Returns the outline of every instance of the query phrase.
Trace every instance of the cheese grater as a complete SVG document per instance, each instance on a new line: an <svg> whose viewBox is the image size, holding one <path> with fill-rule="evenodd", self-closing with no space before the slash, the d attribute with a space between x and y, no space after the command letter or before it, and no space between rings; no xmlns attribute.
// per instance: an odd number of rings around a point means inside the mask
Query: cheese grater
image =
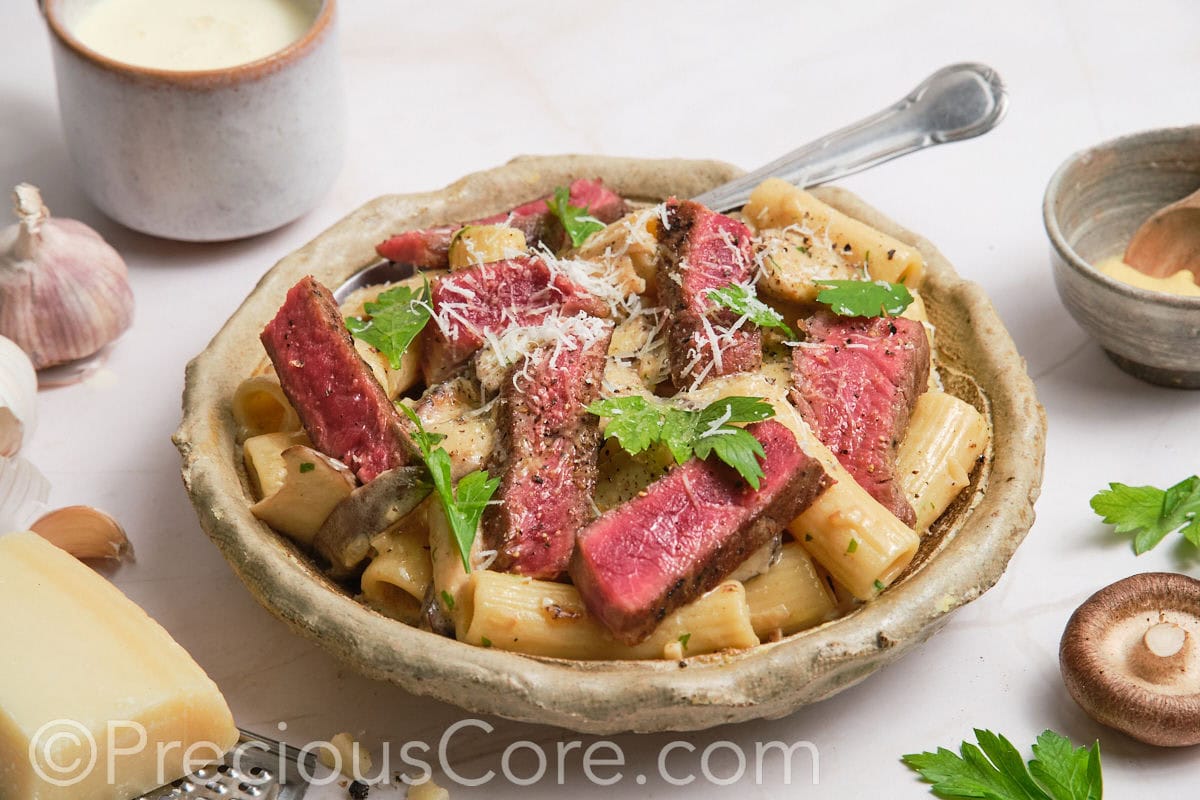
<svg viewBox="0 0 1200 800"><path fill-rule="evenodd" d="M306 796L311 783L303 776L317 774L317 760L311 752L302 752L283 743L242 730L238 746L225 756L222 763L210 765L186 777L144 795L134 800L300 800ZM305 767L304 773L298 768L302 760Z"/></svg>

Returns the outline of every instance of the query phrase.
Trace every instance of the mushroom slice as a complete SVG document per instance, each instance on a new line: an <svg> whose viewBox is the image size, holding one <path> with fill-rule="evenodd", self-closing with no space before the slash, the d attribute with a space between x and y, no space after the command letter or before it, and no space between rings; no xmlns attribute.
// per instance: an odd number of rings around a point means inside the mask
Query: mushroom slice
<svg viewBox="0 0 1200 800"><path fill-rule="evenodd" d="M1200 742L1200 581L1175 573L1143 573L1116 582L1095 593L1074 612L1065 629L1060 646L1060 665L1064 681L1072 697L1092 718L1141 741L1159 746L1187 746Z"/></svg>
<svg viewBox="0 0 1200 800"><path fill-rule="evenodd" d="M325 520L339 503L350 495L356 482L355 477L345 465L307 446L295 445L281 451L286 470L282 483L278 489L249 508L255 516L276 530L305 545L309 545Z"/></svg>
<svg viewBox="0 0 1200 800"><path fill-rule="evenodd" d="M387 471L340 499L320 525L312 543L319 554L328 561L335 576L342 577L352 574L369 555L371 537L385 530L410 513L432 490L426 470L420 467L399 467Z"/></svg>

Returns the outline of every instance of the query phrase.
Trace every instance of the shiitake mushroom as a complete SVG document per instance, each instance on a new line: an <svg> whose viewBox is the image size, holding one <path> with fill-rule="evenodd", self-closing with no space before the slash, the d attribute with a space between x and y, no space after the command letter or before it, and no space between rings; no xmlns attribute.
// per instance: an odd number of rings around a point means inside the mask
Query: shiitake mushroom
<svg viewBox="0 0 1200 800"><path fill-rule="evenodd" d="M1163 746L1184 746L1200 743L1200 581L1175 573L1143 573L1126 578L1097 591L1074 612L1064 631L1060 646L1060 669L1069 693L1093 719L1146 743Z"/></svg>

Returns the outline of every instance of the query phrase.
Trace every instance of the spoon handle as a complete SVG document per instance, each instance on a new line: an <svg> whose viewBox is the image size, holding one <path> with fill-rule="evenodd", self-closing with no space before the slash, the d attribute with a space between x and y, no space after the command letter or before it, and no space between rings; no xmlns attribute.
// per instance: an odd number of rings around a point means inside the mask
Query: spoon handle
<svg viewBox="0 0 1200 800"><path fill-rule="evenodd" d="M947 66L933 73L903 99L877 113L807 144L752 172L698 196L694 200L720 212L736 209L744 205L754 187L767 177L779 177L802 187L817 185L847 176L905 154L934 145L971 138L987 132L1003 118L1007 107L1007 92L998 73L990 67L972 62Z"/></svg>

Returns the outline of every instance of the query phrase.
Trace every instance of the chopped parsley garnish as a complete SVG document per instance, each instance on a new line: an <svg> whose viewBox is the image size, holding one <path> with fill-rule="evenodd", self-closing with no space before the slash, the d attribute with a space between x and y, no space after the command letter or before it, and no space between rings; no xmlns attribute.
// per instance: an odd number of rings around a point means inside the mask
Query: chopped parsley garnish
<svg viewBox="0 0 1200 800"><path fill-rule="evenodd" d="M852 554L856 552L858 548L858 543L857 539L851 538L847 546L846 550L846 554Z"/></svg>
<svg viewBox="0 0 1200 800"><path fill-rule="evenodd" d="M697 411L648 400L640 395L603 399L588 406L589 413L610 419L605 431L606 438L615 438L623 449L632 454L637 454L660 442L667 447L678 464L683 464L693 456L706 459L712 454L739 473L757 491L763 472L757 458L766 458L760 442L751 434L733 423L753 423L775 416L774 407L760 398L734 396L720 399Z"/></svg>
<svg viewBox="0 0 1200 800"><path fill-rule="evenodd" d="M683 634L679 636L678 640L684 650L686 650L688 646L688 643L691 637L691 633L689 632Z"/></svg>
<svg viewBox="0 0 1200 800"><path fill-rule="evenodd" d="M779 328L792 338L796 335L785 322L781 314L758 299L753 290L740 284L730 284L718 289L709 291L707 296L715 303L732 311L741 316L745 316L759 328Z"/></svg>
<svg viewBox="0 0 1200 800"><path fill-rule="evenodd" d="M449 455L445 449L437 446L445 437L441 434L426 432L417 414L404 403L397 403L398 407L406 414L416 427L413 437L428 469L460 553L466 572L471 572L470 551L476 537L480 518L500 482L500 478L491 478L485 470L477 470L466 475L454 486L451 477L451 463Z"/></svg>
<svg viewBox="0 0 1200 800"><path fill-rule="evenodd" d="M874 582L874 588L878 591L882 591L886 588L884 584L879 580L877 578Z"/></svg>
<svg viewBox="0 0 1200 800"><path fill-rule="evenodd" d="M357 338L362 340L379 350L388 360L390 367L394 370L400 368L401 359L413 340L427 324L431 316L430 297L430 288L427 278L418 293L406 286L398 286L381 293L376 300L364 303L365 318L349 317L345 321L348 330Z"/></svg>
<svg viewBox="0 0 1200 800"><path fill-rule="evenodd" d="M927 752L902 756L902 761L932 784L931 791L942 798L987 798L991 800L1102 800L1103 792L1099 741L1088 747L1075 748L1069 739L1049 730L1043 732L1032 747L1034 758L1026 765L1020 753L1005 737L986 730L975 729L978 746L967 742L961 743L961 756L948 749L939 747L936 753Z"/></svg>
<svg viewBox="0 0 1200 800"><path fill-rule="evenodd" d="M303 473L307 473L315 470L315 464L312 462L302 462L299 466L299 472L303 474Z"/></svg>
<svg viewBox="0 0 1200 800"><path fill-rule="evenodd" d="M453 611L455 606L455 601L453 596L446 590L441 590L440 596L443 603L447 610Z"/></svg>
<svg viewBox="0 0 1200 800"><path fill-rule="evenodd" d="M549 209L559 220L570 239L574 247L580 247L590 235L601 230L605 227L604 223L590 215L590 209L573 206L569 203L570 193L568 187L556 187L552 198L546 201Z"/></svg>
<svg viewBox="0 0 1200 800"><path fill-rule="evenodd" d="M913 301L913 296L903 284L884 281L856 280L818 280L818 286L823 287L816 297L817 301L828 306L835 313L841 316L858 317L895 316L904 312Z"/></svg>
<svg viewBox="0 0 1200 800"><path fill-rule="evenodd" d="M1097 493L1090 501L1091 508L1104 519L1105 523L1114 525L1117 533L1134 533L1133 545L1135 553L1139 555L1155 547L1167 534L1177 531L1194 545L1200 546L1200 477L1191 476L1165 490L1150 486L1134 487L1119 483L1110 483L1108 488Z"/></svg>
<svg viewBox="0 0 1200 800"><path fill-rule="evenodd" d="M481 643L483 647L488 648L492 647L493 645L492 641L488 637L484 636L481 639Z"/></svg>

